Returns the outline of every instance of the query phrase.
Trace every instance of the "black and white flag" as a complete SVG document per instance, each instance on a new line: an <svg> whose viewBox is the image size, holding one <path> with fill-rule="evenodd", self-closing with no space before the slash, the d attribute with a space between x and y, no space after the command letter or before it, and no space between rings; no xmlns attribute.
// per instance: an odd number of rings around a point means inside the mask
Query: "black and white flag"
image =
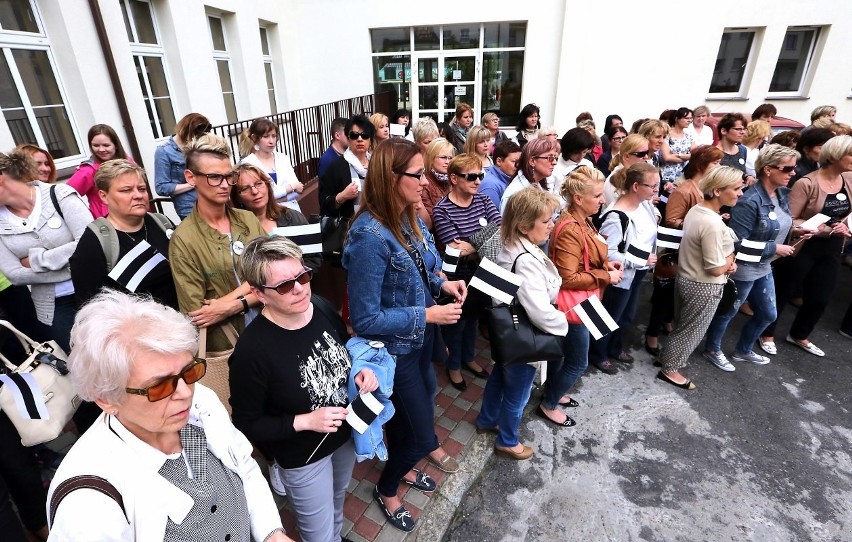
<svg viewBox="0 0 852 542"><path fill-rule="evenodd" d="M746 239L741 242L740 248L736 255L736 260L748 262L759 263L761 259L763 251L766 245L766 242L757 242Z"/></svg>
<svg viewBox="0 0 852 542"><path fill-rule="evenodd" d="M595 340L599 340L605 335L615 331L619 327L612 317L606 310L596 295L593 295L572 308L593 336Z"/></svg>
<svg viewBox="0 0 852 542"><path fill-rule="evenodd" d="M13 395L16 406L22 419L47 420L50 418L42 390L34 375L28 372L24 373L18 373L0 374L0 383Z"/></svg>
<svg viewBox="0 0 852 542"><path fill-rule="evenodd" d="M652 247L650 245L642 244L630 244L625 251L625 259L631 262L635 265L639 267L647 266L648 259L652 251Z"/></svg>
<svg viewBox="0 0 852 542"><path fill-rule="evenodd" d="M504 303L511 303L523 281L522 277L503 268L485 257L480 263L478 268L470 281L469 287L475 288L492 297Z"/></svg>
<svg viewBox="0 0 852 542"><path fill-rule="evenodd" d="M321 223L314 223L311 224L273 228L269 235L276 235L286 237L295 243L301 250L304 255L317 254L322 253L322 244Z"/></svg>
<svg viewBox="0 0 852 542"><path fill-rule="evenodd" d="M458 263L461 256L461 250L448 246L447 246L445 250L445 258L443 259L442 270L447 273L455 273L457 268Z"/></svg>
<svg viewBox="0 0 852 542"><path fill-rule="evenodd" d="M375 397L372 393L368 392L359 395L353 400L347 409L348 413L346 419L352 428L360 434L362 434L368 429L370 424L375 420L384 407Z"/></svg>
<svg viewBox="0 0 852 542"><path fill-rule="evenodd" d="M117 262L108 275L112 279L129 291L135 293L143 280L160 264L167 259L146 241L142 240L122 258Z"/></svg>
<svg viewBox="0 0 852 542"><path fill-rule="evenodd" d="M660 226L657 232L657 247L664 248L679 249L680 244L683 236L683 230L668 228Z"/></svg>

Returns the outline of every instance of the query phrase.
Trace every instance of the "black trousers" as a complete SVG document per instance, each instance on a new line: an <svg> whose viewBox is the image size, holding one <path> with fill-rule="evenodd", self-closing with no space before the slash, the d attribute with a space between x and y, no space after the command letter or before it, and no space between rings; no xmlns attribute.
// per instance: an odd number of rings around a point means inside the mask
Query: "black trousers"
<svg viewBox="0 0 852 542"><path fill-rule="evenodd" d="M40 468L31 450L22 445L17 431L5 413L0 412L0 534L0 538L6 540L10 529L14 534L16 525L20 530L20 523L11 508L8 498L10 494L18 509L21 520L27 528L34 531L46 526L47 522L45 506L46 506L47 492L43 485ZM18 540L11 535L10 540Z"/></svg>

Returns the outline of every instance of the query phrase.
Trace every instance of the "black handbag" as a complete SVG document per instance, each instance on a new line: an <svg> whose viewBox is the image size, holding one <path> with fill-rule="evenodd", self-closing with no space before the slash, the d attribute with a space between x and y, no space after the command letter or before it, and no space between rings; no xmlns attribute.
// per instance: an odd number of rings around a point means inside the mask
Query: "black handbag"
<svg viewBox="0 0 852 542"><path fill-rule="evenodd" d="M716 315L724 315L732 309L737 298L738 292L735 282L729 277L727 277L724 287L722 297L716 309Z"/></svg>
<svg viewBox="0 0 852 542"><path fill-rule="evenodd" d="M337 265L341 263L344 243L349 224L349 220L340 216L318 216L313 220L318 220L321 226L322 250L323 259Z"/></svg>
<svg viewBox="0 0 852 542"><path fill-rule="evenodd" d="M501 304L486 308L488 322L491 356L495 363L506 365L518 364L562 358L562 345L564 337L547 333L539 329L531 323L525 310L515 299L509 304ZM511 269L514 273L516 258Z"/></svg>

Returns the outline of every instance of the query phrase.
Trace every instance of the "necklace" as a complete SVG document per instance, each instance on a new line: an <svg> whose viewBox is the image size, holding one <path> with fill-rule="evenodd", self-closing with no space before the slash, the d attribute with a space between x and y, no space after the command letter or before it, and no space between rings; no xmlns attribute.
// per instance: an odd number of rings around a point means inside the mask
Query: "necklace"
<svg viewBox="0 0 852 542"><path fill-rule="evenodd" d="M143 233L144 239L146 242L148 241L147 236L147 225L143 220L143 228L132 233L138 234L141 230ZM122 230L117 230L124 234L132 241L137 244L142 241L137 239L128 233Z"/></svg>

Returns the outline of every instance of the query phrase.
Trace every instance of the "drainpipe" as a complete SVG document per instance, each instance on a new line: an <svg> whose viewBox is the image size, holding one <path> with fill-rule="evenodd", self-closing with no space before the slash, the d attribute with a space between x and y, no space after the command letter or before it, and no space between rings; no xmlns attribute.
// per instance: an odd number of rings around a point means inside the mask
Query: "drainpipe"
<svg viewBox="0 0 852 542"><path fill-rule="evenodd" d="M96 29L100 45L107 67L112 88L117 99L117 103L123 125L128 141L130 153L138 165L144 168L135 132L131 120L130 114L123 91L115 62L110 45L104 20L100 9L98 0L89 0L89 5Z"/></svg>

